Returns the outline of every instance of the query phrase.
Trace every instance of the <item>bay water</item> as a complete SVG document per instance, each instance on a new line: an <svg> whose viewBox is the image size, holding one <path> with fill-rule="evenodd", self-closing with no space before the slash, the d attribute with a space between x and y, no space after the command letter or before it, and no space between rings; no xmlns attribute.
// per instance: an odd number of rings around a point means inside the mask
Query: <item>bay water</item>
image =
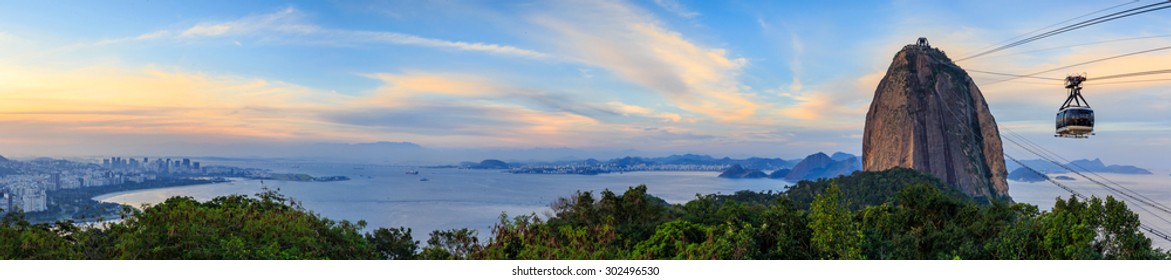
<svg viewBox="0 0 1171 280"><path fill-rule="evenodd" d="M671 203L684 203L704 194L730 194L741 190L782 192L790 182L767 179L719 179L716 172L637 172L591 175L516 174L493 170L412 167L383 164L358 164L297 161L257 161L219 162L224 165L270 169L275 172L304 173L314 176L347 176L352 180L331 182L301 182L258 180L239 180L222 183L142 190L106 194L94 198L100 201L119 203L139 207L145 204L156 204L174 196L187 196L202 200L230 194L254 195L265 188L278 189L280 193L299 201L309 210L334 220L367 221L369 230L381 227L407 227L413 229L413 237L424 241L432 230L468 228L478 230L481 238L487 238L491 228L503 213L510 216L536 214L544 218L553 213L549 205L561 197L570 197L579 191L591 191L597 199L601 190L608 189L621 195L628 187L644 184L648 186L648 192ZM1105 178L1092 178L1107 183L1114 183L1165 205L1171 205L1171 180L1166 171L1158 170L1155 175L1132 175L1101 173ZM1042 210L1050 210L1057 197L1068 198L1068 192L1048 182L1029 183L1010 181L1010 194L1015 201L1037 205ZM1139 214L1142 223L1165 233L1171 233L1171 216L1149 207L1127 203L1131 210ZM1060 182L1085 195L1122 197L1087 180L1070 174L1064 174L1077 180ZM1149 235L1157 246L1171 249L1171 242Z"/></svg>

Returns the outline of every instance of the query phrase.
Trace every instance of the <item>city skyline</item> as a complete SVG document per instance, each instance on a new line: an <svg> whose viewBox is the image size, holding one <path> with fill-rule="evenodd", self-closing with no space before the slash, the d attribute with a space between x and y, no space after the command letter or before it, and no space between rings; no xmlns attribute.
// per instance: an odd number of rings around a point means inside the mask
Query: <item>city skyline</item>
<svg viewBox="0 0 1171 280"><path fill-rule="evenodd" d="M651 154L696 153L735 157L756 156L799 158L812 153L841 151L859 154L865 115L875 89L896 51L922 36L956 60L1041 28L1112 6L1134 7L1147 2L906 1L817 3L659 1L377 2L285 2L211 3L122 1L108 2L4 2L0 11L0 106L0 156L163 155L218 156L268 154L316 143L412 142L436 150L478 149L507 151L540 148L567 148L583 152L636 150ZM1052 139L1052 117L1066 93L1059 82L1024 80L996 82L1004 78L971 72L1002 129L1025 136L1071 159L1100 158L1108 162L1165 168L1171 136L1171 81L1094 84L1093 77L1161 69L1171 64L1171 51L1162 51L1045 73L1054 78L1085 72L1090 78L1083 93L1098 113L1098 135L1085 140ZM1171 13L1164 10L1084 28L958 64L966 69L1025 74L1121 54L1171 45ZM1006 145L1007 153L1024 153Z"/></svg>

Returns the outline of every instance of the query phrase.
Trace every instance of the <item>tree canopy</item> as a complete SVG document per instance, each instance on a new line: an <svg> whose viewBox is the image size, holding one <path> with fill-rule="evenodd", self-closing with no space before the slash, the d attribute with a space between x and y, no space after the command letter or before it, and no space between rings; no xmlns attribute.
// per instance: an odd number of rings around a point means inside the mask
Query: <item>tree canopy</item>
<svg viewBox="0 0 1171 280"><path fill-rule="evenodd" d="M98 225L76 225L66 220L49 224L30 224L20 212L5 213L0 221L0 259L485 259L1168 259L1167 252L1152 247L1151 240L1140 232L1138 216L1115 198L1057 199L1051 211L1039 211L1036 206L1002 201L976 201L939 184L938 180L913 170L896 170L862 173L816 182L802 182L784 192L739 192L728 195L700 195L685 204L672 204L648 194L646 185L630 187L620 194L611 191L583 192L554 201L550 216L503 214L484 240L471 228L431 231L422 247L410 228L379 228L364 233L366 222L333 221L303 208L298 202L271 190L252 196L222 196L203 203L189 197L175 197L139 211L127 207L123 221Z"/></svg>

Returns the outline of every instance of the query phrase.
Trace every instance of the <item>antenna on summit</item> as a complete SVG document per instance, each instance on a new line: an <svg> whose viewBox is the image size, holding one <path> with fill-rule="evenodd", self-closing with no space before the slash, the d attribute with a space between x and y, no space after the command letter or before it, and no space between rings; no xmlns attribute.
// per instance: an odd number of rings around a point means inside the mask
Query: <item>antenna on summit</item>
<svg viewBox="0 0 1171 280"><path fill-rule="evenodd" d="M930 48L930 46L926 37L922 37L918 38L916 45L917 46L921 48Z"/></svg>

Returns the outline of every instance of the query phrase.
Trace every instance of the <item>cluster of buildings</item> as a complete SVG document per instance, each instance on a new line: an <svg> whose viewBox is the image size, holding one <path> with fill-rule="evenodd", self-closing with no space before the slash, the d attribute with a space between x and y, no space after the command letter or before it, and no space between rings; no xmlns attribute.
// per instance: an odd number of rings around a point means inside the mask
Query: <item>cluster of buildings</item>
<svg viewBox="0 0 1171 280"><path fill-rule="evenodd" d="M149 172L167 174L198 174L202 173L201 164L186 158L173 160L169 158L151 160L147 157L143 157L141 161L135 158L110 157L112 158L102 160L102 167L112 170L129 170L141 172Z"/></svg>
<svg viewBox="0 0 1171 280"><path fill-rule="evenodd" d="M47 202L46 189L33 185L26 181L22 182L18 181L17 183L8 183L0 192L0 211L8 212L14 209L25 209L30 212L47 210ZM1 185L6 183L0 182Z"/></svg>
<svg viewBox="0 0 1171 280"><path fill-rule="evenodd" d="M27 161L8 160L0 157L0 209L6 212L16 208L28 212L47 211L47 192L62 189L73 189L132 183L139 183L156 179L160 177L199 176L207 174L198 162L188 159L150 158L131 158L113 157L101 160L101 164L43 158Z"/></svg>

